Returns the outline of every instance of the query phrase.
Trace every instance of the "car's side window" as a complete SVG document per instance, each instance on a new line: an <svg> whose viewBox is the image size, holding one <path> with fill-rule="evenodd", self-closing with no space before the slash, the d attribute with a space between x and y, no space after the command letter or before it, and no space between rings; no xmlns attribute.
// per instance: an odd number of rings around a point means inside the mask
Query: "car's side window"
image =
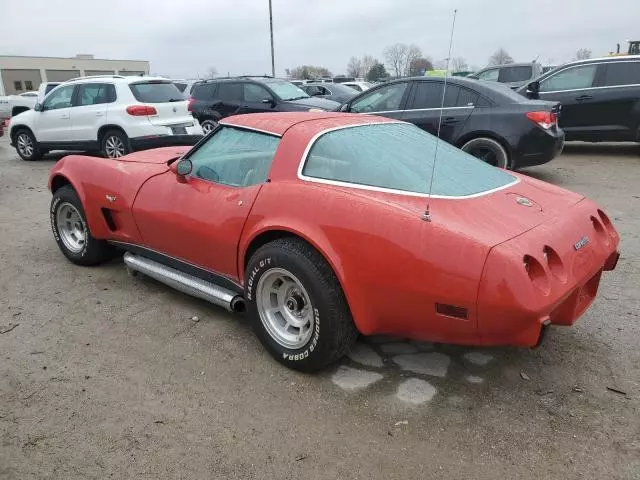
<svg viewBox="0 0 640 480"><path fill-rule="evenodd" d="M43 110L51 110L71 107L71 102L75 85L69 85L67 86L61 87L50 94L45 100L43 104Z"/></svg>
<svg viewBox="0 0 640 480"><path fill-rule="evenodd" d="M632 61L623 61L619 62L613 62L607 63L604 78L604 86L636 85L640 84L640 62L638 61L630 62Z"/></svg>
<svg viewBox="0 0 640 480"><path fill-rule="evenodd" d="M229 83L225 82L219 84L218 91L218 96L222 101L233 102L242 102L243 96L243 87L241 83Z"/></svg>
<svg viewBox="0 0 640 480"><path fill-rule="evenodd" d="M561 71L545 79L540 82L540 92L547 92L582 89L592 87L597 69L597 64L590 64L575 67L571 67Z"/></svg>
<svg viewBox="0 0 640 480"><path fill-rule="evenodd" d="M433 81L422 81L416 82L414 93L408 109L439 109L443 104L443 97L444 82L435 80ZM444 107L446 108L474 106L479 96L477 93L457 85L448 83L446 89L444 100Z"/></svg>
<svg viewBox="0 0 640 480"><path fill-rule="evenodd" d="M350 111L358 113L376 112L391 111L400 109L402 99L408 86L408 82L401 82L388 85L374 90L366 94L351 105Z"/></svg>
<svg viewBox="0 0 640 480"><path fill-rule="evenodd" d="M264 100L272 100L273 98L271 94L263 87L259 85L248 83L244 84L244 100L247 102L260 103Z"/></svg>
<svg viewBox="0 0 640 480"><path fill-rule="evenodd" d="M495 81L497 82L499 77L500 69L496 68L494 69L490 69L483 72L479 73L477 77L479 80L490 81Z"/></svg>
<svg viewBox="0 0 640 480"><path fill-rule="evenodd" d="M77 106L83 106L100 104L113 103L116 99L116 94L114 84L107 84L90 83L78 86L79 90L77 98Z"/></svg>
<svg viewBox="0 0 640 480"><path fill-rule="evenodd" d="M208 100L214 97L215 88L215 84L207 83L200 84L195 84L192 89L191 96L198 100Z"/></svg>
<svg viewBox="0 0 640 480"><path fill-rule="evenodd" d="M201 179L221 184L238 187L244 187L262 183L267 180L272 161L281 138L275 136L238 128L223 126L192 154L188 158L193 163L192 175Z"/></svg>

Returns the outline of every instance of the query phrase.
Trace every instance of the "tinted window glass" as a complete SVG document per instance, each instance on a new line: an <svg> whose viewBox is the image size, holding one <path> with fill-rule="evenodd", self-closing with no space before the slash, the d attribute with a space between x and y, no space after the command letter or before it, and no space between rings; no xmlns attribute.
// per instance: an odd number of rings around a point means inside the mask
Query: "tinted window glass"
<svg viewBox="0 0 640 480"><path fill-rule="evenodd" d="M153 81L130 84L130 89L137 101L148 103L162 103L174 101L184 101L183 96L176 86L172 82L154 81Z"/></svg>
<svg viewBox="0 0 640 480"><path fill-rule="evenodd" d="M279 98L285 101L290 100L303 98L307 98L308 94L297 86L289 82L281 80L269 80L265 82L275 93Z"/></svg>
<svg viewBox="0 0 640 480"><path fill-rule="evenodd" d="M45 96L54 88L60 84L58 83L50 83L45 86L44 94Z"/></svg>
<svg viewBox="0 0 640 480"><path fill-rule="evenodd" d="M442 104L442 98L444 82L417 82L413 101L410 108L415 109L440 108ZM448 83L446 89L444 104L444 108L469 106L475 104L479 94L455 84Z"/></svg>
<svg viewBox="0 0 640 480"><path fill-rule="evenodd" d="M199 99L206 100L214 98L215 84L195 84L192 89L191 94L194 98Z"/></svg>
<svg viewBox="0 0 640 480"><path fill-rule="evenodd" d="M460 86L459 90L458 95L455 102L455 106L463 107L468 106L476 105L478 101L479 97L478 93L469 89Z"/></svg>
<svg viewBox="0 0 640 480"><path fill-rule="evenodd" d="M71 107L71 100L74 88L75 87L72 85L61 87L51 93L45 100L43 106L44 110L50 110Z"/></svg>
<svg viewBox="0 0 640 480"><path fill-rule="evenodd" d="M514 82L519 82L524 81L531 78L533 74L533 66L514 66L512 67L504 67L500 69L499 74L498 81L503 83Z"/></svg>
<svg viewBox="0 0 640 480"><path fill-rule="evenodd" d="M480 73L476 75L476 78L487 81L498 81L499 75L499 69L491 69Z"/></svg>
<svg viewBox="0 0 640 480"><path fill-rule="evenodd" d="M636 84L640 84L640 62L618 62L614 63L608 63L606 66L606 70L604 84L606 86L629 85Z"/></svg>
<svg viewBox="0 0 640 480"><path fill-rule="evenodd" d="M217 183L234 186L249 186L265 182L268 177L269 170L280 139L278 137L230 127L223 127L210 137L208 141L192 154L189 158L193 164L193 175L202 179Z"/></svg>
<svg viewBox="0 0 640 480"><path fill-rule="evenodd" d="M587 88L592 86L596 71L598 65L585 65L583 66L568 68L559 72L540 82L540 92L568 90Z"/></svg>
<svg viewBox="0 0 640 480"><path fill-rule="evenodd" d="M363 186L371 186L416 193L426 194L429 187L435 152L436 138L413 125L401 123L385 123L339 129L320 136L310 150L302 173L309 177L338 181ZM512 175L485 163L445 142L439 142L432 193L436 195L465 196L483 192L510 184L516 180Z"/></svg>
<svg viewBox="0 0 640 480"><path fill-rule="evenodd" d="M187 83L174 83L180 92L183 94L186 89L187 85Z"/></svg>
<svg viewBox="0 0 640 480"><path fill-rule="evenodd" d="M259 85L247 83L248 84L244 84L244 98L246 102L260 103L266 99L272 99L272 95L263 87Z"/></svg>
<svg viewBox="0 0 640 480"><path fill-rule="evenodd" d="M241 102L243 97L243 93L242 84L238 83L220 83L218 87L218 98L224 101L235 102Z"/></svg>
<svg viewBox="0 0 640 480"><path fill-rule="evenodd" d="M77 102L78 106L82 106L98 104L103 104L112 102L116 100L115 87L111 84L105 84L92 83L88 84L79 85L79 90Z"/></svg>
<svg viewBox="0 0 640 480"><path fill-rule="evenodd" d="M378 112L383 111L398 110L407 87L408 82L402 82L389 85L382 87L368 93L353 103L350 110L357 113L370 112Z"/></svg>

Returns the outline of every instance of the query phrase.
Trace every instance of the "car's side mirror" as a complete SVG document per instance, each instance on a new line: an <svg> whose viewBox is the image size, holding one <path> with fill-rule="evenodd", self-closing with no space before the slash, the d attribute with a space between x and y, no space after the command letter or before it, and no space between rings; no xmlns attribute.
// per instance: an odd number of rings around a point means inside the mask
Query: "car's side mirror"
<svg viewBox="0 0 640 480"><path fill-rule="evenodd" d="M342 105L339 110L341 112L349 112L350 108L350 106L347 102L347 104Z"/></svg>
<svg viewBox="0 0 640 480"><path fill-rule="evenodd" d="M275 101L271 98L266 98L262 100L262 103L265 104L270 105L268 106L274 107L275 105Z"/></svg>
<svg viewBox="0 0 640 480"><path fill-rule="evenodd" d="M34 110L40 112L44 110L43 108L43 104L41 103L36 103L34 107Z"/></svg>
<svg viewBox="0 0 640 480"><path fill-rule="evenodd" d="M184 181L186 175L188 175L192 172L193 166L192 162L188 159L182 159L172 163L169 167L171 171L175 173L179 181Z"/></svg>
<svg viewBox="0 0 640 480"><path fill-rule="evenodd" d="M540 83L537 81L533 81L529 83L527 87L527 91L533 93L539 93L540 89Z"/></svg>

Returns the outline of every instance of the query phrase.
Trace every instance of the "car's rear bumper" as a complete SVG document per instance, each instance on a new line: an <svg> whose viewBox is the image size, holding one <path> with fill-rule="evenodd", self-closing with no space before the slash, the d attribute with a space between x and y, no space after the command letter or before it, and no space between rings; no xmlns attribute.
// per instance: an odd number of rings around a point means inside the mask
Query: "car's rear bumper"
<svg viewBox="0 0 640 480"><path fill-rule="evenodd" d="M514 149L514 153L512 163L514 169L544 164L550 161L560 154L564 148L565 136L564 132L560 129L555 128L549 131L545 131L538 127L533 127L536 128L520 139L517 145Z"/></svg>
<svg viewBox="0 0 640 480"><path fill-rule="evenodd" d="M597 206L588 200L583 200L571 208L566 217L542 224L527 232L493 248L487 259L480 287L478 301L478 319L479 343L486 345L505 345L534 346L538 343L544 327L549 324L569 326L574 324L590 306L595 299L603 271L615 269L619 256L618 249L619 237L614 227Z"/></svg>
<svg viewBox="0 0 640 480"><path fill-rule="evenodd" d="M187 145L190 146L195 144L202 139L203 135L157 135L153 136L149 136L130 138L131 146L133 150L138 151L162 147Z"/></svg>

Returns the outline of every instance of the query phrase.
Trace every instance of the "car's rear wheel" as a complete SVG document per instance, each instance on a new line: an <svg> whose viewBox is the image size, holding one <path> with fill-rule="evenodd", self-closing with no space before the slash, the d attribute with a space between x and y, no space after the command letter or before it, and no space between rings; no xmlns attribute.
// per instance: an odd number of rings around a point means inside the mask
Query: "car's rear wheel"
<svg viewBox="0 0 640 480"><path fill-rule="evenodd" d="M16 132L14 139L14 143L17 152L22 159L26 161L32 161L41 158L42 153L38 144L33 134L28 130L24 129Z"/></svg>
<svg viewBox="0 0 640 480"><path fill-rule="evenodd" d="M485 137L480 137L467 141L460 149L491 165L500 168L510 168L509 156L504 147L497 141L493 139Z"/></svg>
<svg viewBox="0 0 640 480"><path fill-rule="evenodd" d="M119 158L131 152L130 142L126 134L119 130L109 130L102 136L102 146L101 150L103 155L107 158Z"/></svg>
<svg viewBox="0 0 640 480"><path fill-rule="evenodd" d="M200 123L204 133L206 135L216 128L218 126L218 122L214 119L212 119L208 118L201 121Z"/></svg>
<svg viewBox="0 0 640 480"><path fill-rule="evenodd" d="M54 192L50 208L50 221L55 240L63 254L73 263L86 266L99 264L111 258L116 250L105 241L96 239L92 236L87 224L84 210L81 201L72 186L67 185Z"/></svg>
<svg viewBox="0 0 640 480"><path fill-rule="evenodd" d="M317 371L335 362L347 353L358 336L345 296L333 271L324 258L312 247L304 241L294 238L282 238L260 247L251 257L247 266L245 280L245 295L248 313L257 336L272 356L281 363L292 369L309 372Z"/></svg>

